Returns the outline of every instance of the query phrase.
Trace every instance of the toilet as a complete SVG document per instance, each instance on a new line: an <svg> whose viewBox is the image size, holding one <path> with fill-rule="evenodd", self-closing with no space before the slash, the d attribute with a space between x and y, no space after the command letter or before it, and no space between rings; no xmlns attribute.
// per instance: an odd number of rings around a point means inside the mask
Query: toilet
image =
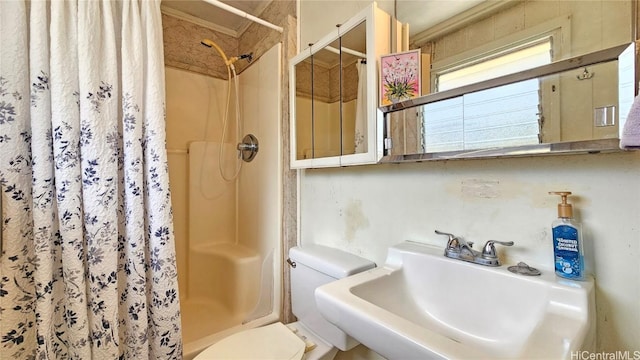
<svg viewBox="0 0 640 360"><path fill-rule="evenodd" d="M337 249L319 245L306 245L289 249L289 256L291 268L291 297L293 313L299 321L289 324L276 323L240 332L225 338L209 347L196 356L194 360L219 359L231 359L328 360L333 359L339 350L346 351L358 345L357 341L324 319L316 308L314 291L321 285L376 267L373 262L355 255Z"/></svg>

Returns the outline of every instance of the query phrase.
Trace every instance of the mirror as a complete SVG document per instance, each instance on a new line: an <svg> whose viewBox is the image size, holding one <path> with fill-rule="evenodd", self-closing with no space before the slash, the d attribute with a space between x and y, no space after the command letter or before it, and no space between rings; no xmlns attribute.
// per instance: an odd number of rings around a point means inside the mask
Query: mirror
<svg viewBox="0 0 640 360"><path fill-rule="evenodd" d="M324 48L295 65L296 79L296 116L297 120L296 133L296 159L309 159L321 157L338 156L340 153L338 144L340 140L340 117L339 110L340 91L339 84L335 84L335 77L334 70L339 64L340 59L339 54ZM326 46L335 48L337 41Z"/></svg>
<svg viewBox="0 0 640 360"><path fill-rule="evenodd" d="M295 132L295 136L297 147L292 151L295 152L294 158L299 160L309 157L313 157L313 121L312 102L313 97L312 86L313 69L312 57L309 57L294 65L295 76L296 80L295 87L295 101L296 115L298 120Z"/></svg>
<svg viewBox="0 0 640 360"><path fill-rule="evenodd" d="M348 154L363 153L367 151L367 121L368 117L367 94L367 57L366 34L366 23L362 22L342 35L340 39L341 43L342 77L341 83L342 87L341 95L342 111L342 154Z"/></svg>
<svg viewBox="0 0 640 360"><path fill-rule="evenodd" d="M296 89L295 105L296 127L296 160L323 158L365 152L367 110L366 105L366 22L361 22L334 40L323 46L295 65Z"/></svg>
<svg viewBox="0 0 640 360"><path fill-rule="evenodd" d="M409 42L431 56L431 71L422 81L429 81L434 93L383 108L385 115L385 142L390 144L382 161L408 161L450 158L537 154L558 151L601 151L617 149L620 126L628 111L625 104L635 93L635 53L633 49L625 51L632 39L633 14L636 10L631 1L549 1L538 7L532 1L504 2L487 10L487 2L460 15L433 28L415 32ZM481 78L442 90L443 86L452 82L445 77L456 71L537 42L547 39L549 47L546 51L550 64L516 70L511 74L498 72L496 77ZM534 100L522 109L516 101L497 100L505 94L528 96ZM622 53L627 54L625 59L618 58Z"/></svg>
<svg viewBox="0 0 640 360"><path fill-rule="evenodd" d="M385 132L392 140L393 146L387 150L385 160L390 161L475 157L543 154L562 151L590 152L617 149L619 131L633 102L635 77L635 43L617 47L535 68L531 70L433 94L387 108ZM596 82L596 75L600 75L600 80Z"/></svg>
<svg viewBox="0 0 640 360"><path fill-rule="evenodd" d="M291 169L348 166L378 163L383 156L382 135L382 112L377 107L377 63L380 56L391 52L391 16L379 9L375 1L314 44L291 59L289 65L290 101Z"/></svg>
<svg viewBox="0 0 640 360"><path fill-rule="evenodd" d="M340 101L341 97L340 80L340 52L331 50L340 49L340 43L339 38L311 56L313 64L312 70L313 87L312 127L313 141L310 148L305 148L305 158L313 158L339 156L341 152L341 124Z"/></svg>

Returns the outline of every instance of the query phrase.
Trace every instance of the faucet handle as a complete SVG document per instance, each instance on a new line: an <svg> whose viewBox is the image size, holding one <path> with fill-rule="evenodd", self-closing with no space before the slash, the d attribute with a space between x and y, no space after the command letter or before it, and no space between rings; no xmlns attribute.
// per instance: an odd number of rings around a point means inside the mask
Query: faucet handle
<svg viewBox="0 0 640 360"><path fill-rule="evenodd" d="M438 230L435 230L435 233L441 235L445 235L449 237L449 241L453 240L455 237L455 235L448 233L442 232Z"/></svg>
<svg viewBox="0 0 640 360"><path fill-rule="evenodd" d="M436 234L448 236L447 249L452 249L459 250L460 246L460 242L456 236L450 233L440 232L442 231L436 230L435 231Z"/></svg>
<svg viewBox="0 0 640 360"><path fill-rule="evenodd" d="M443 232L436 230L435 229L435 233L441 235L445 235L449 237L447 244L447 248L454 249L458 249L462 246L466 246L471 247L473 246L473 242L467 242L463 239L456 236L452 234Z"/></svg>
<svg viewBox="0 0 640 360"><path fill-rule="evenodd" d="M482 252L482 256L483 258L492 259L497 259L497 253L494 244L497 244L505 246L510 246L515 245L513 241L506 242L494 240L488 240L484 246L483 247Z"/></svg>

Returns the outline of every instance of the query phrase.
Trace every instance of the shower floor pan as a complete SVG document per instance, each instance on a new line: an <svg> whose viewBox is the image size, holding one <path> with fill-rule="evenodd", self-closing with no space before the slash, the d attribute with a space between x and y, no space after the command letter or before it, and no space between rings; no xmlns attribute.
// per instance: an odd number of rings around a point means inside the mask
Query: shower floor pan
<svg viewBox="0 0 640 360"><path fill-rule="evenodd" d="M181 310L183 343L189 343L241 324L247 314L232 313L223 305L214 301L205 299L190 299L181 302Z"/></svg>

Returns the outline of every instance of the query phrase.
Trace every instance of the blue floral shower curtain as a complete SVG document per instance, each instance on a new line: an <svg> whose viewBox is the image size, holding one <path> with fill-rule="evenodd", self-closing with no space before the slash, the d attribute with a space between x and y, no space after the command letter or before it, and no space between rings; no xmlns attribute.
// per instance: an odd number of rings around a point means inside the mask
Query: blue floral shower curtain
<svg viewBox="0 0 640 360"><path fill-rule="evenodd" d="M3 209L2 226L4 251L0 259L0 359L176 359L182 356L177 275L166 158L164 120L164 75L162 31L159 0L74 0L2 0L0 6L0 180Z"/></svg>

